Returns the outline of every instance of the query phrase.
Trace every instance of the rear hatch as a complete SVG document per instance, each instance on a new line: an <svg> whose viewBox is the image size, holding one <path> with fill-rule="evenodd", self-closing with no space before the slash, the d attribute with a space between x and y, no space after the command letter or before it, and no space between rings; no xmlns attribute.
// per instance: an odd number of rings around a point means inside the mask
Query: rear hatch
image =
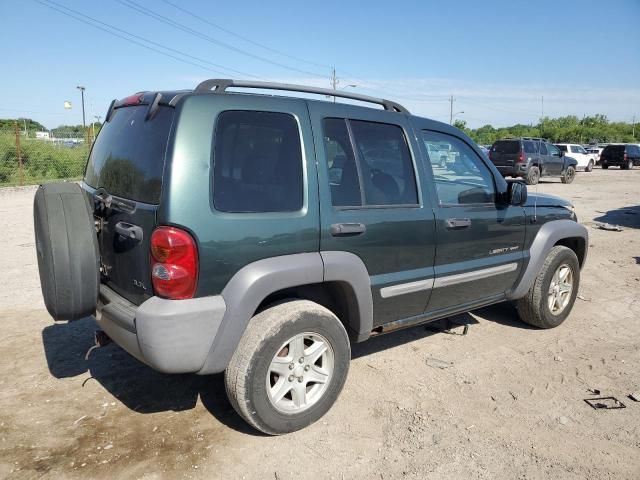
<svg viewBox="0 0 640 480"><path fill-rule="evenodd" d="M605 161L609 163L617 163L622 164L624 161L625 145L609 145L603 150L600 157L600 161Z"/></svg>
<svg viewBox="0 0 640 480"><path fill-rule="evenodd" d="M133 303L138 305L153 295L150 268L149 241L156 224L156 216L160 200L166 151L175 111L173 107L159 105L151 99L146 105L141 94L137 100L130 101L110 111L109 119L104 124L92 149L88 163L83 186L94 201L96 218L99 225L98 235L102 272L102 282Z"/></svg>
<svg viewBox="0 0 640 480"><path fill-rule="evenodd" d="M519 160L521 152L520 140L500 140L495 142L490 149L489 156L494 165L499 166L512 166Z"/></svg>

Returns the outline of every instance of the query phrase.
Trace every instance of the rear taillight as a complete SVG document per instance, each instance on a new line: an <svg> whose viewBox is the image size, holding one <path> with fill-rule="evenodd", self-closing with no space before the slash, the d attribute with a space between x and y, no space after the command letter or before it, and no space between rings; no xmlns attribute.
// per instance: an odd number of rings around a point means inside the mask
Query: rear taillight
<svg viewBox="0 0 640 480"><path fill-rule="evenodd" d="M519 154L517 163L524 163L524 152L521 150Z"/></svg>
<svg viewBox="0 0 640 480"><path fill-rule="evenodd" d="M192 236L183 230L173 227L162 226L156 229L151 236L151 262L152 282L155 293L160 296L171 299L183 299L192 298L196 289L198 273L198 256L196 244Z"/></svg>

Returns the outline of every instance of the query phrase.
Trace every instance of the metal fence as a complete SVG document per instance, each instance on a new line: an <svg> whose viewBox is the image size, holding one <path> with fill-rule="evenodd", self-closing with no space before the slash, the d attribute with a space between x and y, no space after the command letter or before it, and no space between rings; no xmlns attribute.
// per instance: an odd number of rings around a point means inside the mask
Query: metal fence
<svg viewBox="0 0 640 480"><path fill-rule="evenodd" d="M25 185L36 184L59 179L78 179L82 177L88 156L92 137L88 129L85 136L79 131L59 132L55 134L48 132L22 131L17 125L13 128L0 129L0 187L5 186Z"/></svg>

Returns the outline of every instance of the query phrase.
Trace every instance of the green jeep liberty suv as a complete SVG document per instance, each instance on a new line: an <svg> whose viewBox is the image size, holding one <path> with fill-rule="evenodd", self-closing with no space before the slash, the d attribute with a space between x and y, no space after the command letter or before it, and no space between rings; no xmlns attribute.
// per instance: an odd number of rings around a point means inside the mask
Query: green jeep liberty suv
<svg viewBox="0 0 640 480"><path fill-rule="evenodd" d="M43 184L35 195L34 217L41 286L47 309L55 320L74 320L96 314L100 345L111 339L136 358L161 372L210 374L224 371L227 394L236 411L255 428L270 435L291 432L311 424L327 412L340 393L349 369L351 342L507 300L515 300L521 320L544 329L561 324L572 310L588 248L587 230L579 224L569 202L553 196L527 194L526 184L506 180L471 140L455 127L412 115L396 102L356 94L294 85L228 80L207 80L191 91L142 92L112 103L89 158L83 182ZM263 93L269 90L344 97L353 103L339 103ZM431 160L429 144L446 148L452 161ZM383 107L357 106L354 101Z"/></svg>

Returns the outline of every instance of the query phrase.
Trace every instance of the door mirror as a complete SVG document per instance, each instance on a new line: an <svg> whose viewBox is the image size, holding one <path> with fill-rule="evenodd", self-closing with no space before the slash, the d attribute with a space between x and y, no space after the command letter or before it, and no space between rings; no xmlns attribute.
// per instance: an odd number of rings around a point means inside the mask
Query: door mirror
<svg viewBox="0 0 640 480"><path fill-rule="evenodd" d="M513 181L508 183L507 195L508 203L514 206L522 206L526 203L528 194L527 193L527 187L525 183L520 181Z"/></svg>

